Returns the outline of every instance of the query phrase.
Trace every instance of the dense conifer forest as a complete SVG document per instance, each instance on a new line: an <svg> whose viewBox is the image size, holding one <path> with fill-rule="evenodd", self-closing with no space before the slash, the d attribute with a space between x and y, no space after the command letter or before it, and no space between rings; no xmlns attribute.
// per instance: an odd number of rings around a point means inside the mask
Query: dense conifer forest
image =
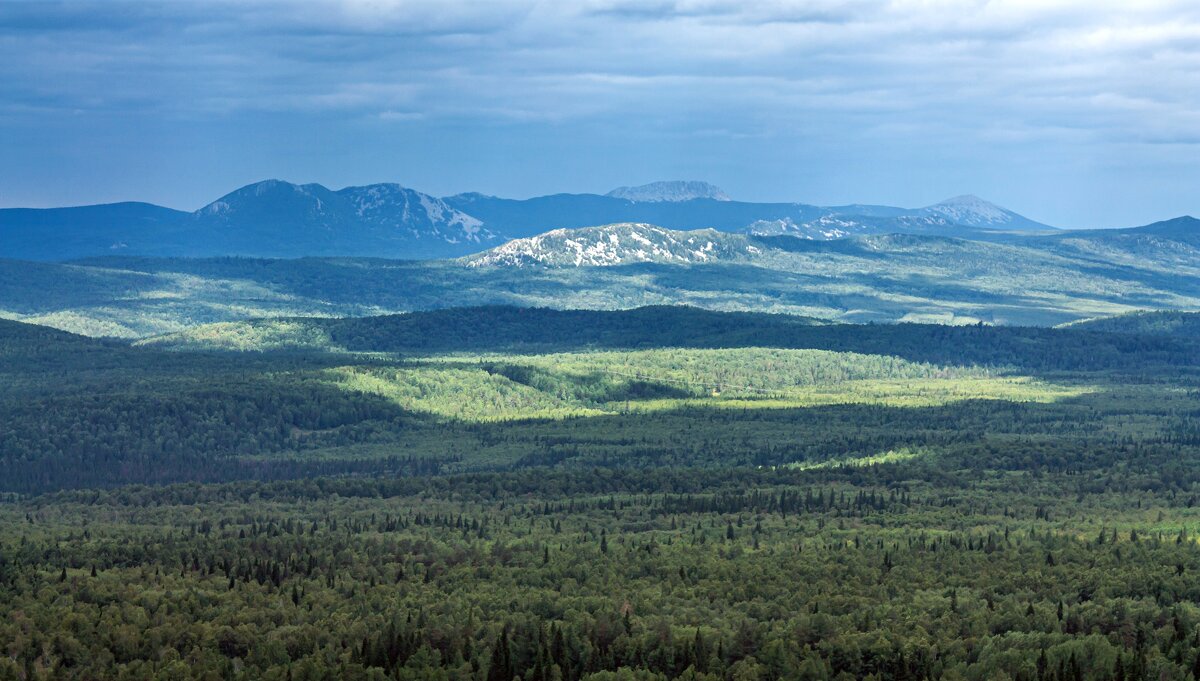
<svg viewBox="0 0 1200 681"><path fill-rule="evenodd" d="M1200 678L1200 346L1189 314L1143 316L1055 329L831 324L793 317L657 307L623 312L562 312L494 307L346 320L289 319L208 326L131 345L0 321L0 679L390 679L553 680L944 679L1052 681Z"/></svg>

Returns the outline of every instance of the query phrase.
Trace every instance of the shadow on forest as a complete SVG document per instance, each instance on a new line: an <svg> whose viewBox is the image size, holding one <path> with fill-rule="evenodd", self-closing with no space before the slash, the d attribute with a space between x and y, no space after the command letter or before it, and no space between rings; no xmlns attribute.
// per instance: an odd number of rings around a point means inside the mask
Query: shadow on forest
<svg viewBox="0 0 1200 681"><path fill-rule="evenodd" d="M520 467L771 466L849 456L871 456L899 447L930 448L944 455L996 460L994 449L1036 461L1061 450L1080 462L1138 439L1109 444L1097 422L1108 414L1142 413L1161 422L1187 410L1147 412L1139 400L1088 395L1043 404L969 399L944 405L903 407L862 404L763 409L715 408L692 405L658 411L552 420L466 423L409 412L384 398L323 385L316 370L346 362L345 355L184 353L122 347L29 325L0 322L0 467L0 491L28 493L59 489L176 482L352 475L431 475L457 470ZM1067 372L1096 385L1178 381L1180 375L1195 374L1200 353L1196 339L1013 327L873 326L814 325L802 319L756 314L724 314L688 308L660 307L613 313L495 308L481 308L388 318L357 327L363 343L402 344L415 337L434 345L423 354L517 345L525 350L618 349L653 341L648 347L797 347L859 352L952 366L983 364L1008 367L1022 376L1049 377ZM672 398L684 391L652 378L626 384L616 392L594 376L580 388L595 391L597 400ZM1185 423L1169 433L1147 430L1147 442L1179 447L1196 437ZM545 377L535 373L511 377L534 384ZM304 456L313 449L323 450L322 459ZM332 320L340 324L363 324L363 320Z"/></svg>
<svg viewBox="0 0 1200 681"><path fill-rule="evenodd" d="M216 452L197 447L158 455L122 450L98 460L76 456L50 457L24 463L19 475L7 476L0 491L36 493L65 489L190 482L214 482L356 476L417 477L488 471L764 467L874 456L903 448L932 454L909 461L887 464L938 476L960 469L992 470L1034 468L1066 470L1117 456L1118 443L1100 443L1071 426L1099 410L1112 409L1092 394L1043 404L976 399L934 407L843 405L778 409L730 409L693 406L667 411L534 420L470 423L425 418L402 410L385 400L365 396L373 411L330 428L322 459L306 458L301 447L271 446L269 456L244 457L237 450ZM353 442L367 443L373 453L367 456ZM347 458L331 456L344 444ZM812 475L838 475L837 471L821 470ZM211 441L211 431L198 441ZM506 458L489 458L502 451ZM869 474L847 470L845 475Z"/></svg>
<svg viewBox="0 0 1200 681"><path fill-rule="evenodd" d="M949 366L987 366L1008 368L1025 375L1043 376L1064 372L1124 372L1145 376L1154 374L1177 375L1179 371L1200 368L1200 339L1179 337L1090 332L1070 329L973 325L951 326L932 324L826 324L794 317L753 313L722 313L694 308L662 306L619 311L570 311L505 307L466 308L378 318L314 321L328 329L336 342L351 350L425 355L446 352L540 353L591 350L760 347L827 350L899 357L905 360Z"/></svg>

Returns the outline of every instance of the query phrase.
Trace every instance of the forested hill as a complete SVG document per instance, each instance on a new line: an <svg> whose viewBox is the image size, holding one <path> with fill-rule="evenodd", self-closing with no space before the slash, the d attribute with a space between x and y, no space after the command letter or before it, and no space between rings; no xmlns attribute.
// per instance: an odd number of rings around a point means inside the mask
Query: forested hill
<svg viewBox="0 0 1200 681"><path fill-rule="evenodd" d="M484 307L359 319L296 319L210 326L138 346L82 337L15 322L0 324L0 493L125 484L363 474L410 474L525 466L781 465L842 455L866 458L901 448L951 442L986 419L1021 433L1044 422L1076 429L1094 408L1122 415L1153 397L1156 413L1185 413L1191 393L1162 386L1193 385L1200 368L1200 341L1191 338L1060 329L979 326L818 324L806 318L660 307L610 312ZM229 339L286 349L288 338L304 340L288 352L234 353L179 350L236 346ZM1197 435L1186 423L1163 430L1162 443L1192 442ZM876 435L843 440L871 419L882 420ZM1078 399L1123 390L1099 408ZM640 438L612 440L625 428L657 438ZM933 424L950 429L937 439L923 432ZM832 418L843 422L820 441ZM344 347L397 353L349 353ZM730 451L727 434L742 444Z"/></svg>
<svg viewBox="0 0 1200 681"><path fill-rule="evenodd" d="M260 372L320 367L334 363L333 358L315 354L292 354L285 357L243 356L236 363L212 354L168 352L152 348L131 347L124 341L86 337L38 325L0 319L0 399L17 395L48 394L76 389L83 384L117 389L131 395L146 388L146 377L159 378L167 374L176 379L185 378L194 385L214 380L220 375L232 375L241 378Z"/></svg>
<svg viewBox="0 0 1200 681"><path fill-rule="evenodd" d="M1007 366L1036 371L1134 369L1163 366L1191 367L1200 355L1200 339L1094 331L1083 328L1048 329L1035 327L953 326L930 324L834 324L792 315L711 311L683 306L652 306L620 311L572 310L488 306L347 319L302 318L257 320L207 325L138 342L139 346L179 350L383 352L420 355L460 352L556 352L596 349L768 347L829 350L896 356L914 361L963 365Z"/></svg>
<svg viewBox="0 0 1200 681"><path fill-rule="evenodd" d="M378 317L314 320L327 331L332 344L354 351L437 352L493 350L522 350L539 351L589 348L740 347L768 344L788 331L826 325L824 321L799 316L744 312L720 312L685 306L649 306L626 310L565 310L503 306L485 306L448 309Z"/></svg>
<svg viewBox="0 0 1200 681"><path fill-rule="evenodd" d="M333 350L412 353L475 351L548 351L590 348L743 347L772 343L785 330L828 324L821 320L789 315L745 312L719 312L684 306L649 306L626 310L564 310L507 306L478 306L359 318L317 318L265 319L206 325L141 341L137 345L173 349L258 351L265 350Z"/></svg>
<svg viewBox="0 0 1200 681"><path fill-rule="evenodd" d="M645 225L616 225L554 232L513 242L466 259L415 261L354 258L303 258L297 259L104 257L61 264L0 259L0 315L94 336L137 338L183 330L200 324L272 317L356 317L476 305L513 305L567 309L620 309L659 304L686 304L710 309L785 313L845 322L921 322L1051 326L1138 310L1200 310L1200 244L1188 225L1086 233L999 243L921 235L897 234L826 240L699 231L681 232Z"/></svg>
<svg viewBox="0 0 1200 681"><path fill-rule="evenodd" d="M1173 311L1148 311L1086 321L1071 325L1075 329L1119 333L1165 335L1193 338L1200 338L1200 313Z"/></svg>
<svg viewBox="0 0 1200 681"><path fill-rule="evenodd" d="M111 362L135 353L118 342L90 338L38 325L0 319L0 376L18 370L25 372L35 369L48 369L64 371L81 366L95 366Z"/></svg>

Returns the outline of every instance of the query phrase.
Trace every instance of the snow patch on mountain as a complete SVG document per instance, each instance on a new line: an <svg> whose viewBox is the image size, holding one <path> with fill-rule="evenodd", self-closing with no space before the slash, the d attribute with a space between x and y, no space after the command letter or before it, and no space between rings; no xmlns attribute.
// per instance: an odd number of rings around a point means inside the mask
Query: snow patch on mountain
<svg viewBox="0 0 1200 681"><path fill-rule="evenodd" d="M846 218L835 215L826 215L814 220L798 223L790 217L776 220L760 220L751 224L745 229L747 233L758 236L789 236L810 240L827 240L843 238L865 232L866 226L852 218Z"/></svg>
<svg viewBox="0 0 1200 681"><path fill-rule="evenodd" d="M609 266L648 262L680 264L711 262L717 260L744 257L754 252L745 237L718 232L714 230L676 231L643 223L622 223L613 225L576 229L557 229L538 236L514 240L485 252L466 258L465 263L471 267L583 266Z"/></svg>

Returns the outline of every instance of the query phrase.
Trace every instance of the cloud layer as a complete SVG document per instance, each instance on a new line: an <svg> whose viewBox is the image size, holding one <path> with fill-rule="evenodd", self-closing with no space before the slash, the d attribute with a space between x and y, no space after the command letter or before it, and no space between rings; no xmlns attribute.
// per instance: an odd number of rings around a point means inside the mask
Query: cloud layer
<svg viewBox="0 0 1200 681"><path fill-rule="evenodd" d="M0 161L0 204L47 204L138 198L190 208L238 184L270 176L337 185L391 179L439 194L472 189L516 196L562 191L605 191L615 185L678 177L710 179L740 198L817 202L870 201L916 205L965 191L985 195L1039 219L1075 226L1129 224L1200 209L1194 187L1200 184L1200 6L1190 0L1129 3L1067 0L773 2L588 0L584 2L363 0L325 3L64 3L0 3L0 131L9 149Z"/></svg>

